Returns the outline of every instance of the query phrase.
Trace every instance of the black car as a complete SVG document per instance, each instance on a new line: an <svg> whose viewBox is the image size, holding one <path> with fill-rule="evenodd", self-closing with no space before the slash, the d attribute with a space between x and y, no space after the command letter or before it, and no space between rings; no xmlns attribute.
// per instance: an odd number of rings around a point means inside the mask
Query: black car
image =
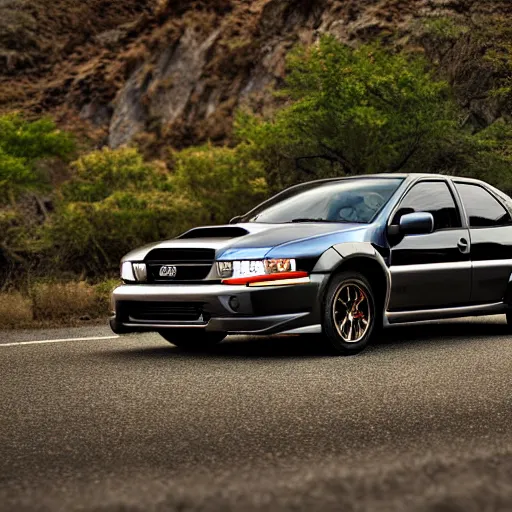
<svg viewBox="0 0 512 512"><path fill-rule="evenodd" d="M152 244L129 253L122 261L122 285L113 292L114 315L111 320L113 332L157 331L168 341L182 348L202 347L219 342L228 334L264 334L285 333L322 335L340 354L353 354L363 349L377 330L385 325L462 316L506 314L510 325L512 257L512 200L488 184L471 179L422 174L385 174L315 181L287 189L227 225L192 229L173 240Z"/></svg>

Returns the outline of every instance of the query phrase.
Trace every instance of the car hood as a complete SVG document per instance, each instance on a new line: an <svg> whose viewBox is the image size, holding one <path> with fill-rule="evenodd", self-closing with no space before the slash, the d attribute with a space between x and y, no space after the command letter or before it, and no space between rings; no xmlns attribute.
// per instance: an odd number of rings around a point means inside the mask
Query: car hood
<svg viewBox="0 0 512 512"><path fill-rule="evenodd" d="M312 256L320 254L335 243L339 243L346 233L346 241L359 241L364 239L364 233L368 231L369 225L346 223L318 223L279 224L246 223L233 225L195 228L173 239L147 245L131 252L124 257L122 261L142 261L154 249L193 248L210 248L216 250L216 259L232 260L237 259L261 259L272 253L272 257L290 257L285 255L290 250Z"/></svg>

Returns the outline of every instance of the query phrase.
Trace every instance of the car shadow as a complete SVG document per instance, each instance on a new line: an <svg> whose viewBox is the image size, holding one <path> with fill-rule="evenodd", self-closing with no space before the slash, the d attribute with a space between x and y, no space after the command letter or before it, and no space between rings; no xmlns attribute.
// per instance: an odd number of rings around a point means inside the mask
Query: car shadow
<svg viewBox="0 0 512 512"><path fill-rule="evenodd" d="M230 336L223 342L207 350L187 351L182 350L172 345L144 347L134 349L118 350L109 354L109 357L123 358L128 359L169 357L182 358L200 358L205 357L250 359L261 358L284 358L325 357L329 355L324 346L312 337L294 336L277 336Z"/></svg>
<svg viewBox="0 0 512 512"><path fill-rule="evenodd" d="M416 342L437 340L469 340L484 337L499 337L507 335L509 331L508 327L505 321L500 321L490 317L493 319L459 320L447 320L436 322L425 322L392 327L383 331L378 342L384 344L389 344L406 341L416 341Z"/></svg>
<svg viewBox="0 0 512 512"><path fill-rule="evenodd" d="M222 343L213 347L207 351L187 352L172 346L156 346L118 350L109 354L109 357L138 360L143 359L156 359L164 357L185 358L200 358L204 357L253 359L258 358L316 358L331 357L332 353L318 336L284 336L277 335L268 337L260 336L247 337L232 336ZM465 321L456 320L434 323L425 323L394 326L382 331L367 350L361 353L358 357L410 346L427 346L433 343L456 344L463 344L479 338L493 338L506 336L509 332L507 326L504 322L480 320Z"/></svg>

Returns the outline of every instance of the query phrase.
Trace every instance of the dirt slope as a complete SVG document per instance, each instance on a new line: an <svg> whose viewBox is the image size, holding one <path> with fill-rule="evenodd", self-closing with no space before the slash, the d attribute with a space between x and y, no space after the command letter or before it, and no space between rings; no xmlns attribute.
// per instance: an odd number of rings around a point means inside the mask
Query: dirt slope
<svg viewBox="0 0 512 512"><path fill-rule="evenodd" d="M461 103L478 123L486 125L510 110L507 105L489 96L489 90L498 82L496 72L482 58L482 36L477 40L474 27L483 28L485 15L490 14L500 20L512 15L512 3L499 0L172 0L57 0L51 3L44 0L0 0L0 111L21 109L35 113L50 112L64 125L84 129L101 143L106 142L115 147L139 139L155 150L167 143L180 147L210 139L216 142L229 140L233 111L241 104L248 103L259 111L272 106L274 100L268 89L280 82L285 73L285 54L297 42L310 42L327 32L351 44L377 36L414 50L426 50L429 57L439 62L443 72L454 83ZM441 18L467 25L471 30L456 40L434 38L425 32L423 20Z"/></svg>

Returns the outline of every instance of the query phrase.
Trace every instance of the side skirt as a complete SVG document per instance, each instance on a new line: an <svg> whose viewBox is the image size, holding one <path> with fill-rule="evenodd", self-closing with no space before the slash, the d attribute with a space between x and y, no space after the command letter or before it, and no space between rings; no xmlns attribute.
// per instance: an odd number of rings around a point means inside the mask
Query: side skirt
<svg viewBox="0 0 512 512"><path fill-rule="evenodd" d="M503 314L507 311L508 307L504 302L476 305L460 307L422 310L404 311L385 312L385 324L393 324L450 318L491 315Z"/></svg>
<svg viewBox="0 0 512 512"><path fill-rule="evenodd" d="M321 334L322 332L322 326L319 324L314 324L316 325L311 325L297 328L285 331L284 331L280 334Z"/></svg>

